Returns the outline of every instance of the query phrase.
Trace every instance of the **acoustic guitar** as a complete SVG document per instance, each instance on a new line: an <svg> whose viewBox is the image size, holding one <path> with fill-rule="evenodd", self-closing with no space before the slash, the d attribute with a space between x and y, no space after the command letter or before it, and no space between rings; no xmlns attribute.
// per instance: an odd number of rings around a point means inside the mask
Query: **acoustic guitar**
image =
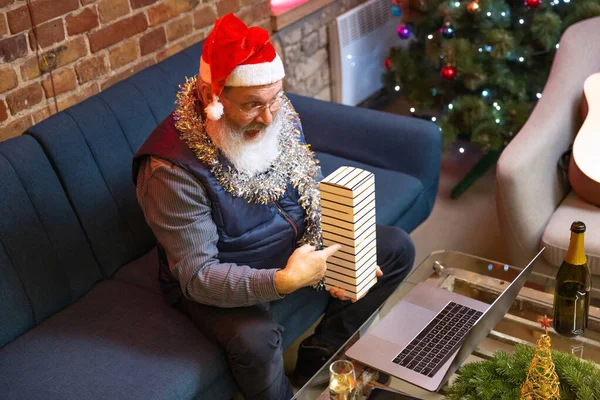
<svg viewBox="0 0 600 400"><path fill-rule="evenodd" d="M568 172L569 180L576 193L582 198L588 202L600 206L600 73L595 73L587 78L584 83L584 93L581 110L584 121L574 141Z"/></svg>

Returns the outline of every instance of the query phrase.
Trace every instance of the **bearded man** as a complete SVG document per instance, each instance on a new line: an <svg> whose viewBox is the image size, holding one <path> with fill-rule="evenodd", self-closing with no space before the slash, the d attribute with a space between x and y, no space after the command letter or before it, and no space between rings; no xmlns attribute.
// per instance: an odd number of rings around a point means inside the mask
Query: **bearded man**
<svg viewBox="0 0 600 400"><path fill-rule="evenodd" d="M314 334L301 343L296 371L298 376L308 378L343 344L394 290L413 265L414 247L408 235L397 227L377 227L378 282L363 299L351 303L342 290L318 291L312 288L324 276L327 258L340 249L339 244L318 251L321 239L318 181L323 178L312 153L305 143L298 116L282 90L283 65L269 40L268 32L257 27L249 28L231 13L216 21L213 30L203 45L199 78L189 79L179 92L176 110L153 131L134 158L134 173L139 203L158 243L160 285L169 303L189 316L199 329L225 349L232 373L246 399L289 399L293 395L290 383L283 370L282 326L269 311L275 301L290 309L309 302L321 304L325 313Z"/></svg>

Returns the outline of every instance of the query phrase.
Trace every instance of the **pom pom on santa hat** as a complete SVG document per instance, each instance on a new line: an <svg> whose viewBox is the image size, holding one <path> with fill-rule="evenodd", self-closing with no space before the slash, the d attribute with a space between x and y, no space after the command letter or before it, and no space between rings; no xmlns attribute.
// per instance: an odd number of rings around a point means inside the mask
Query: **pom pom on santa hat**
<svg viewBox="0 0 600 400"><path fill-rule="evenodd" d="M200 66L200 76L203 81L211 85L212 93L212 101L205 109L208 119L217 120L223 115L223 104L218 100L225 86L242 87L265 85L279 81L285 76L283 64L269 40L269 35L267 31L258 27L248 27L240 20L232 14L228 14L216 21L212 31L203 44Z"/></svg>

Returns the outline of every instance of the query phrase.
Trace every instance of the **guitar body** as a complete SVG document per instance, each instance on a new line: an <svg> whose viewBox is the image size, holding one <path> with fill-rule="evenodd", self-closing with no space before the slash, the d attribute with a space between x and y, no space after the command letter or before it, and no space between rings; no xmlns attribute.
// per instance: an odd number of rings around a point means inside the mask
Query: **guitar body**
<svg viewBox="0 0 600 400"><path fill-rule="evenodd" d="M570 184L578 195L588 202L600 206L600 73L596 73L587 78L584 84L584 97L582 107L582 113L585 119L574 141L573 146L572 155L568 171Z"/></svg>

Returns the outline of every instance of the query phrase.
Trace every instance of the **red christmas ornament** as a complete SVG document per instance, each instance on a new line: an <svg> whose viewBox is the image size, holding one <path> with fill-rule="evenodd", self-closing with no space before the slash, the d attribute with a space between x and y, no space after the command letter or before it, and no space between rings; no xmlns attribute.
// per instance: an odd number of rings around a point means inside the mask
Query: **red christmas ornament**
<svg viewBox="0 0 600 400"><path fill-rule="evenodd" d="M525 0L525 7L526 5L529 9L530 8L534 9L538 7L542 4L542 0Z"/></svg>
<svg viewBox="0 0 600 400"><path fill-rule="evenodd" d="M391 71L392 69L392 63L390 59L388 59L390 58L386 59L384 64L387 71Z"/></svg>
<svg viewBox="0 0 600 400"><path fill-rule="evenodd" d="M456 68L450 65L447 65L441 69L441 74L440 72L441 77L445 80L452 80L455 78L456 74Z"/></svg>
<svg viewBox="0 0 600 400"><path fill-rule="evenodd" d="M467 4L467 11L472 14L475 14L479 12L480 10L480 5L478 4L478 0L475 0Z"/></svg>

